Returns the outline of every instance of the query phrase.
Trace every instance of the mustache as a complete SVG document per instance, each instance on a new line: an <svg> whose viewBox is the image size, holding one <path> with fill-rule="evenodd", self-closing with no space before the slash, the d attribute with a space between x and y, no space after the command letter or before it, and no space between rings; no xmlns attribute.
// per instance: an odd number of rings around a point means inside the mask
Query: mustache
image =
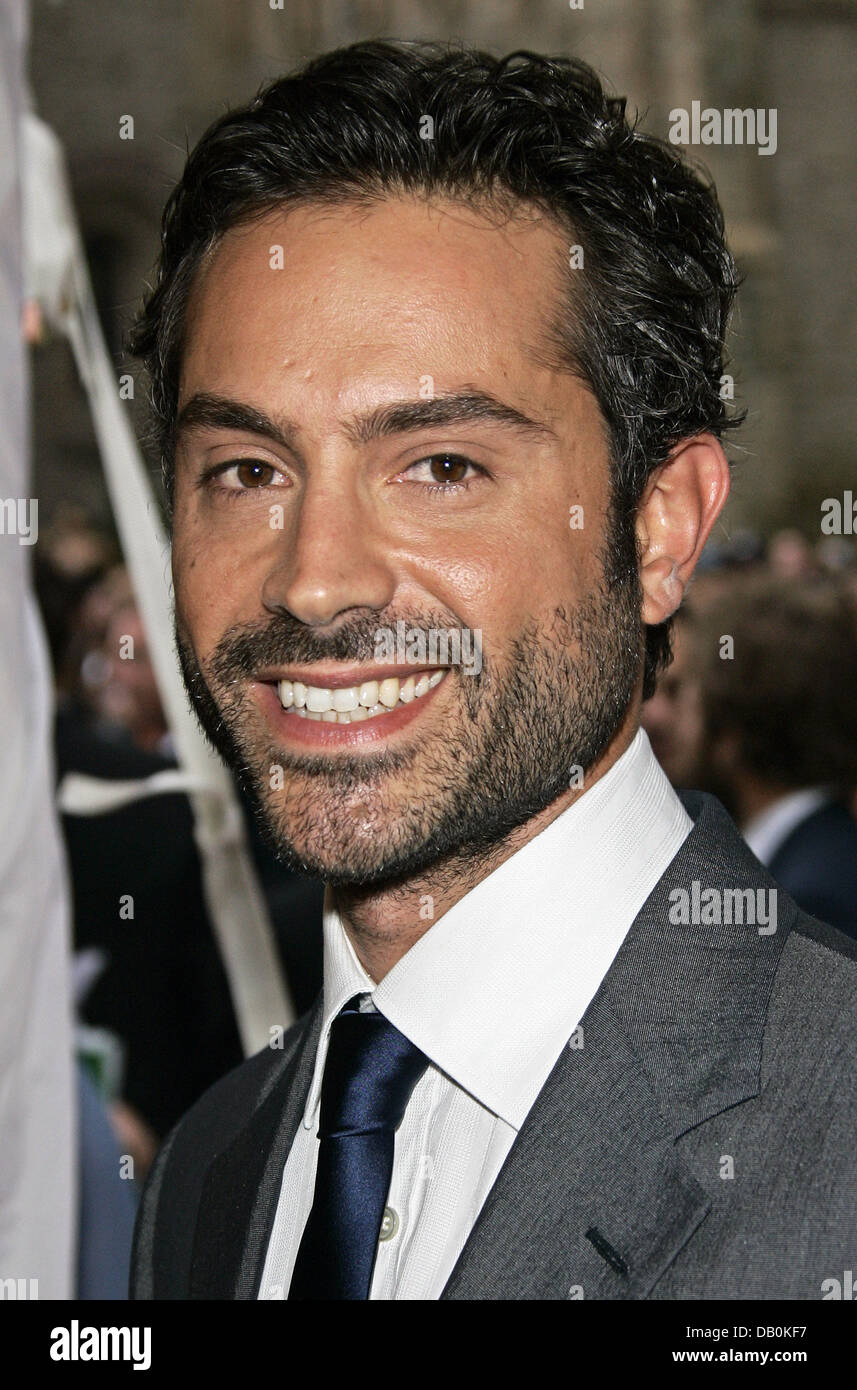
<svg viewBox="0 0 857 1390"><path fill-rule="evenodd" d="M435 613L416 621L401 614L391 615L368 614L354 616L327 636L316 632L288 613L280 613L265 623L230 628L220 639L213 651L210 663L211 674L218 683L226 684L242 677L249 679L259 670L273 666L318 664L335 661L369 665L375 658L378 630L384 627L396 632L396 621L404 621L411 631L424 632L427 641L430 631L458 626L449 614Z"/></svg>

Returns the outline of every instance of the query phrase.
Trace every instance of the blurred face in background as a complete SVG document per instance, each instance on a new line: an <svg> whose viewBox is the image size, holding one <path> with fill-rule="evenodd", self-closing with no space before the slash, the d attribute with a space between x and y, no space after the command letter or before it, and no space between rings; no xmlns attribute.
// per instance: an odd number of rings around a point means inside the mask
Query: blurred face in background
<svg viewBox="0 0 857 1390"><path fill-rule="evenodd" d="M145 749L154 749L166 733L166 723L142 621L124 569L115 569L89 592L81 608L80 621L84 644L76 685L79 696L100 717L125 728L138 746Z"/></svg>
<svg viewBox="0 0 857 1390"><path fill-rule="evenodd" d="M108 624L102 649L106 659L106 679L100 691L99 702L102 713L127 727L140 747L154 747L166 730L163 711L146 641L145 631L138 610L130 605L113 613Z"/></svg>

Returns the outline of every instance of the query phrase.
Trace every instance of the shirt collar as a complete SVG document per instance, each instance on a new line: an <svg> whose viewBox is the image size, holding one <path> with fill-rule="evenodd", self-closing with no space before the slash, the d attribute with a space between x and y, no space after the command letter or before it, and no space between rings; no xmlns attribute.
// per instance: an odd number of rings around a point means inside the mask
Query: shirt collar
<svg viewBox="0 0 857 1390"><path fill-rule="evenodd" d="M312 1127L318 1102L330 1023L353 994L369 992L376 1007L437 1066L494 1113L518 1130L562 1050L576 1030L633 921L693 825L654 757L645 731L639 730L629 747L603 777L548 826L472 889L418 940L377 986L360 964L327 889L324 914L324 1025L303 1123Z"/></svg>
<svg viewBox="0 0 857 1390"><path fill-rule="evenodd" d="M339 1012L350 999L359 994L371 994L377 986L360 963L335 907L331 888L328 884L325 888L323 910L323 1005L322 1028L317 1051L313 1076L304 1112L304 1125L311 1129L316 1119L331 1024Z"/></svg>
<svg viewBox="0 0 857 1390"><path fill-rule="evenodd" d="M778 850L795 828L804 820L832 798L830 791L822 787L814 787L796 791L783 796L750 819L742 831L746 843L762 864L768 866Z"/></svg>

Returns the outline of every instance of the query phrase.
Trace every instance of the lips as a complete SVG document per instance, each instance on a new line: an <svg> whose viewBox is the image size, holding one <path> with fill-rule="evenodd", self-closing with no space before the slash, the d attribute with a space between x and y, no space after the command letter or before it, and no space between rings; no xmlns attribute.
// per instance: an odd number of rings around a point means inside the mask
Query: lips
<svg viewBox="0 0 857 1390"><path fill-rule="evenodd" d="M385 675L380 680L374 672L371 679L357 680L352 669L349 684L341 685L339 675L325 674L326 685L314 684L281 676L258 680L254 687L267 718L286 741L314 747L357 746L376 743L407 725L425 709L448 674L448 668L435 668L408 674Z"/></svg>
<svg viewBox="0 0 857 1390"><path fill-rule="evenodd" d="M445 673L441 668L405 677L387 676L381 680L374 679L347 686L330 686L310 685L285 679L278 682L278 694L283 709L305 719L346 725L384 716L401 704L408 704L423 697L443 680Z"/></svg>

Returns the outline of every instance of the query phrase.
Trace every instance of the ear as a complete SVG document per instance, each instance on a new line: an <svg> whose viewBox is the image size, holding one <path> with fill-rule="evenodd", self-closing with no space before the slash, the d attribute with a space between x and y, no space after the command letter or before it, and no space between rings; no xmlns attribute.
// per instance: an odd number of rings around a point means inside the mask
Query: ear
<svg viewBox="0 0 857 1390"><path fill-rule="evenodd" d="M641 546L640 575L643 594L642 619L645 624L656 625L668 619L680 605L687 585L712 528L728 497L730 482L729 466L721 444L713 434L704 433L681 442L648 482L637 511L636 530Z"/></svg>

